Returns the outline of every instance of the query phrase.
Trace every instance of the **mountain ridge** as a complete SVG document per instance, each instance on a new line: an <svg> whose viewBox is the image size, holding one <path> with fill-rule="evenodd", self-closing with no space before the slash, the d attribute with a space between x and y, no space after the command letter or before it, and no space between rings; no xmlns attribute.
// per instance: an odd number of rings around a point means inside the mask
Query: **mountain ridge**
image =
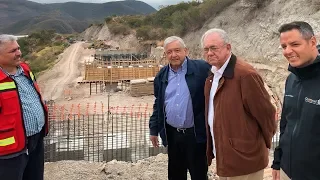
<svg viewBox="0 0 320 180"><path fill-rule="evenodd" d="M59 33L68 33L81 32L93 22L102 22L107 16L118 15L140 15L153 13L157 11L153 7L141 1L118 1L102 3L101 4L93 3L70 2L62 3L42 4L25 0L0 0L0 33L21 34L29 33L34 30L49 29L55 26L55 30ZM57 28L62 26L65 27L71 26L63 31L64 28ZM47 22L55 23L62 22L62 24L51 24ZM42 22L37 20L42 19Z"/></svg>

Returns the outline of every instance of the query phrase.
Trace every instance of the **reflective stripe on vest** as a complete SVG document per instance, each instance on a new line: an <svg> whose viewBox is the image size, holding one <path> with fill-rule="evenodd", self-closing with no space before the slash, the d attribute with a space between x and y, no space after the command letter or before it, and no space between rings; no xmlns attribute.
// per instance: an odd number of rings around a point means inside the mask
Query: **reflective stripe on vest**
<svg viewBox="0 0 320 180"><path fill-rule="evenodd" d="M15 139L13 136L5 139L0 139L0 147L11 145L15 143Z"/></svg>
<svg viewBox="0 0 320 180"><path fill-rule="evenodd" d="M15 83L13 82L2 82L4 83L0 83L0 91L3 90L11 89L15 89L16 87Z"/></svg>
<svg viewBox="0 0 320 180"><path fill-rule="evenodd" d="M29 73L30 77L32 80L33 81L35 81L35 77L33 73L30 71Z"/></svg>

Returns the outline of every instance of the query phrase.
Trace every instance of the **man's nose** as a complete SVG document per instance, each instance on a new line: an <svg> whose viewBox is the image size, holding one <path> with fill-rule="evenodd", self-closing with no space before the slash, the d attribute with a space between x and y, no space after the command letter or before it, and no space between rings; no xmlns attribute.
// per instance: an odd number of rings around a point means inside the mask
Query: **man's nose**
<svg viewBox="0 0 320 180"><path fill-rule="evenodd" d="M16 52L16 56L21 56L22 54L20 49L19 48Z"/></svg>
<svg viewBox="0 0 320 180"><path fill-rule="evenodd" d="M287 48L283 48L283 54L286 55L287 55L293 52L291 47L285 47Z"/></svg>

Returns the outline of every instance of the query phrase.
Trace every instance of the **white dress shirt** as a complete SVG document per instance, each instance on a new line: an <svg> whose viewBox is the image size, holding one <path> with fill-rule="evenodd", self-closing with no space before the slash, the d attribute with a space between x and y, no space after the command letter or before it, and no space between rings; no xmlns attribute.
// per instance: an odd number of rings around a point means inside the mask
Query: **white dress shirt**
<svg viewBox="0 0 320 180"><path fill-rule="evenodd" d="M216 152L214 136L213 128L214 116L214 97L218 87L219 81L223 74L230 60L231 56L231 54L228 59L220 69L218 69L214 66L212 66L211 70L214 75L214 76L210 92L209 102L208 119L208 123L210 127L211 137L212 135L213 147L213 152L214 156L216 156Z"/></svg>

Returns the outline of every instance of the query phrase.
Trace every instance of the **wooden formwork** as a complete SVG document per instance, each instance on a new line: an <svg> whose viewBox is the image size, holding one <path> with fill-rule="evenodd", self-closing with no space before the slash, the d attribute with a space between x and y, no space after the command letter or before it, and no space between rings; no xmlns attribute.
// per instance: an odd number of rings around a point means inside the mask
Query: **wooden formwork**
<svg viewBox="0 0 320 180"><path fill-rule="evenodd" d="M105 61L98 59L95 60L95 65L98 66L104 67L107 66L122 66L139 65L145 65L143 64L150 65L159 65L159 62L156 60L151 59L137 60L131 60L125 59L117 60Z"/></svg>
<svg viewBox="0 0 320 180"><path fill-rule="evenodd" d="M121 66L115 67L111 67L111 66L104 68L94 67L90 65L86 65L85 70L85 79L83 79L87 81L89 80L111 82L117 82L123 80L141 79L145 79L149 77L153 77L158 73L161 68L161 66L141 66L135 67L131 66L125 67Z"/></svg>

